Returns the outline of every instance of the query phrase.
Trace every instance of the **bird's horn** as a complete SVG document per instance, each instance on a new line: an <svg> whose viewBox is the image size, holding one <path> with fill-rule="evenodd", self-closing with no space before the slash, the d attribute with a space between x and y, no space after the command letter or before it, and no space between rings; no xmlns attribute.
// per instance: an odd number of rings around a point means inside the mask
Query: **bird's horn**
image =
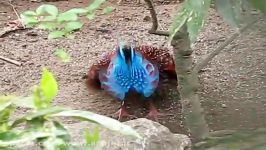
<svg viewBox="0 0 266 150"><path fill-rule="evenodd" d="M130 45L131 57L131 61L133 61L135 55L135 51L132 43Z"/></svg>
<svg viewBox="0 0 266 150"><path fill-rule="evenodd" d="M119 40L119 45L118 43L119 47L119 53L121 57L125 59L125 56L123 51L124 43L122 40Z"/></svg>

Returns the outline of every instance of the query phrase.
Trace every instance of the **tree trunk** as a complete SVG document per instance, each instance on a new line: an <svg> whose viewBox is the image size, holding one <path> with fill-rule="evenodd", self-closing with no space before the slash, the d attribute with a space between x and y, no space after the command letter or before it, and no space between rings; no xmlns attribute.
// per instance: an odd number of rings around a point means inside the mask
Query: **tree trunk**
<svg viewBox="0 0 266 150"><path fill-rule="evenodd" d="M172 47L173 46L177 76L178 80L178 89L180 93L182 108L182 113L185 120L185 124L192 136L194 138L198 140L203 139L207 137L209 133L208 125L205 120L203 112L197 91L199 85L198 76L197 72L192 72L192 56L191 58L192 50L190 47L190 43L189 34L188 35L186 24L180 29L180 33L178 31L171 42Z"/></svg>

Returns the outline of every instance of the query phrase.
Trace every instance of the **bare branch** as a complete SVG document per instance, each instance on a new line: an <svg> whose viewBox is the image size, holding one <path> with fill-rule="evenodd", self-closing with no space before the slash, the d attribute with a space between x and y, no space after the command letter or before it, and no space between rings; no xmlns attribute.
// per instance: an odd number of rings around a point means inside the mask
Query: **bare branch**
<svg viewBox="0 0 266 150"><path fill-rule="evenodd" d="M205 67L213 58L217 55L228 45L233 41L242 33L245 31L254 24L261 18L259 17L255 19L251 21L251 22L239 29L239 31L235 33L229 38L214 50L210 53L194 67L193 72L197 72L197 73Z"/></svg>
<svg viewBox="0 0 266 150"><path fill-rule="evenodd" d="M9 0L9 4L12 8L16 15L21 24L24 29L26 28L23 22L22 22L20 17L16 9L14 8L16 7L12 4L12 0Z"/></svg>
<svg viewBox="0 0 266 150"><path fill-rule="evenodd" d="M145 0L146 4L147 4L148 8L150 11L151 16L152 20L152 26L150 30L149 31L150 34L153 34L163 36L169 36L169 33L166 31L157 31L158 27L158 22L157 15L155 10L154 5L152 0Z"/></svg>
<svg viewBox="0 0 266 150"><path fill-rule="evenodd" d="M3 56L0 56L0 59L13 64L18 65L16 66L21 66L22 63L15 60L10 59Z"/></svg>
<svg viewBox="0 0 266 150"><path fill-rule="evenodd" d="M156 31L158 27L158 22L157 15L155 10L154 5L152 1L153 0L145 0L146 4L147 4L148 8L150 11L150 12L152 19L152 26L150 30L152 31Z"/></svg>
<svg viewBox="0 0 266 150"><path fill-rule="evenodd" d="M149 30L148 33L157 35L162 36L169 36L169 33L165 31L160 31L154 30L156 31Z"/></svg>

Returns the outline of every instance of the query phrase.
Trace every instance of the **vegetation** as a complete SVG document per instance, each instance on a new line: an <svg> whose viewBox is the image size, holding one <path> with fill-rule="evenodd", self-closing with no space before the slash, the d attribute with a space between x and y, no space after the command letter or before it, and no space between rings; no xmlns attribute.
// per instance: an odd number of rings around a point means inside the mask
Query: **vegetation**
<svg viewBox="0 0 266 150"><path fill-rule="evenodd" d="M33 90L32 95L28 97L21 97L9 95L9 96L0 96L0 148L10 148L27 144L33 144L30 142L34 142L39 146L48 150L61 149L59 150L76 149L80 149L82 146L72 146L69 144L71 140L70 135L63 123L59 118L62 117L71 117L83 121L87 121L103 127L120 133L138 138L142 137L130 127L123 124L116 120L87 111L75 110L58 106L52 106L53 99L54 99L58 92L58 85L54 76L45 66L43 69L40 85L34 87ZM42 5L34 11L27 11L21 14L22 21L29 27L36 27L50 31L48 38L51 39L67 37L68 38L74 38L72 33L82 27L83 23L78 20L78 16L85 15L89 19L94 19L96 10L105 0L96 0L86 8L75 8L59 14L57 6L51 5ZM87 130L84 131L85 149L92 149L96 148L100 137L99 132L99 128L97 128L91 133ZM70 62L70 56L62 49L57 49L55 53L63 62ZM15 110L21 108L27 108L29 112L14 120L11 118ZM108 14L114 9L111 7L107 7L103 10L103 14Z"/></svg>
<svg viewBox="0 0 266 150"><path fill-rule="evenodd" d="M194 147L204 149L216 146L209 143L221 143L225 144L223 148L226 149L235 148L239 149L242 145L240 144L236 146L237 141L241 141L243 137L247 137L245 132L240 131L240 133L236 132L217 132L211 133L205 120L201 104L197 92L199 86L198 77L198 72L206 66L211 59L215 57L218 53L235 39L240 33L236 33L210 54L199 63L192 67L192 59L191 55L194 50L190 47L195 41L203 25L209 9L211 5L211 0L200 0L196 1L190 0L186 0L182 7L176 15L171 26L170 34L169 39L170 37L171 44L174 48L175 61L179 85L180 86L179 91L180 91L183 114L185 117L186 126L190 131L193 137L200 141L206 141ZM257 0L214 0L212 2L217 11L224 19L227 22L235 27L240 28L239 32L244 32L249 27L255 23L260 17L260 15L252 16L253 10L259 10L263 13L265 13L266 3L265 1ZM246 141L252 146L256 147L258 143L252 141ZM256 131L252 132L248 133L255 136ZM226 140L229 136L231 140ZM265 146L265 141L261 146ZM251 136L247 136L251 139Z"/></svg>
<svg viewBox="0 0 266 150"><path fill-rule="evenodd" d="M100 115L91 112L78 110L74 110L67 108L56 106L52 106L52 102L54 98L58 92L58 86L53 74L44 67L41 80L40 85L34 87L32 95L28 97L4 96L0 97L1 106L0 109L0 118L1 122L0 129L0 147L7 147L25 144L30 141L34 141L42 146L47 149L69 149L70 136L62 121L59 120L59 117L70 117L78 119L82 121L87 121L93 123L111 130L136 137L141 139L141 136L130 127L123 124L116 120ZM99 139L99 129L96 129L91 135L86 129L84 137L86 145L92 148L96 146ZM11 117L14 111L19 108L27 108L29 112L14 120Z"/></svg>

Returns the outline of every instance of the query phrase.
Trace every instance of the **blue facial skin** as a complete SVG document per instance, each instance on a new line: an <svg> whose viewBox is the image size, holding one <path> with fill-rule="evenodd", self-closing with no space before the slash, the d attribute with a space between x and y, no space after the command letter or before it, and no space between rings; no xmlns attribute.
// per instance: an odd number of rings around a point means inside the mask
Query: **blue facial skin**
<svg viewBox="0 0 266 150"><path fill-rule="evenodd" d="M157 87L159 80L159 73L158 68L147 60L139 53L134 50L131 45L130 51L129 49L123 49L124 45L120 44L116 54L112 59L107 70L108 71L103 72L103 71L99 73L99 77L101 82L102 88L108 91L112 94L117 98L122 101L123 101L127 92L133 91L144 95L144 97L150 97L154 92Z"/></svg>

